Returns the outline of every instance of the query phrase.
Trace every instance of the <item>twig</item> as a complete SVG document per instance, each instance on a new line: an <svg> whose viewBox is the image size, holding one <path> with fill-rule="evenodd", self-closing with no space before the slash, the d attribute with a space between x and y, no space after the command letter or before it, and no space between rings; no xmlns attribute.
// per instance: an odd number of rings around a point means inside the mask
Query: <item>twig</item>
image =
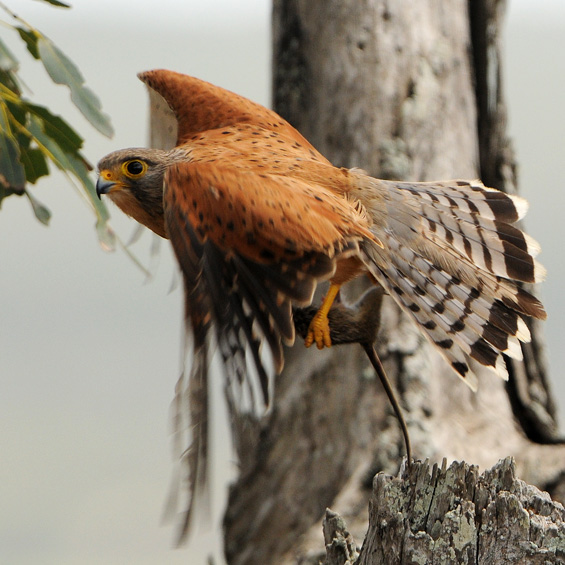
<svg viewBox="0 0 565 565"><path fill-rule="evenodd" d="M361 344L367 355L380 380L398 420L404 439L406 451L408 468L411 466L412 460L411 444L407 427L403 414L402 409L396 397L394 389L385 372L384 368L372 343Z"/></svg>

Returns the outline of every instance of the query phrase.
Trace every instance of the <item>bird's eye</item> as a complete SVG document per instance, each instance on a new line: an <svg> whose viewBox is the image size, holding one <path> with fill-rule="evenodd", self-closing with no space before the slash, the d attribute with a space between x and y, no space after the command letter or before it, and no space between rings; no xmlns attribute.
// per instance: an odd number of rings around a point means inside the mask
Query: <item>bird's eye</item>
<svg viewBox="0 0 565 565"><path fill-rule="evenodd" d="M141 160L135 159L124 162L122 166L122 170L125 175L130 178L138 178L144 174L147 170L147 164Z"/></svg>

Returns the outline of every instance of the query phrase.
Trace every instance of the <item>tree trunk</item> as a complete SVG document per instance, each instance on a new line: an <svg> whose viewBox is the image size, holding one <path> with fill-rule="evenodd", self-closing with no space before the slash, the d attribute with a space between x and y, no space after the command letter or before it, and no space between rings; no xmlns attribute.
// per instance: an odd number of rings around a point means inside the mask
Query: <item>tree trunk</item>
<svg viewBox="0 0 565 565"><path fill-rule="evenodd" d="M337 166L360 167L377 177L416 180L483 177L486 184L504 190L516 190L515 163L506 132L506 118L500 76L500 25L504 3L496 0L417 0L275 0L273 18L274 50L274 107ZM320 520L329 505L344 517L354 538L361 541L367 532L367 504L375 472L397 473L404 449L398 423L359 346L340 346L325 351L305 350L299 342L287 352L285 370L276 381L273 410L259 422L232 414L242 474L231 488L225 519L225 551L229 565L301 562L324 551ZM377 346L389 377L393 380L406 416L416 459L466 460L485 469L509 454L515 458L517 475L540 488L559 490L565 465L565 448L557 443L555 412L545 372L538 325L532 327L534 339L525 351L525 363L512 363L508 387L489 372L479 374L479 393L471 393L431 348L415 326L385 297ZM446 525L448 506L438 509L438 530L426 530L425 544L439 535L447 546L456 542ZM376 478L377 496L391 480L407 490L414 476L406 472L398 479ZM365 544L380 544L390 533L373 522ZM486 505L471 508L461 503L458 511L476 531L480 524L468 518ZM414 522L414 507L398 504L402 520ZM480 479L485 489L494 488L494 472ZM361 563L382 563L365 550L361 554ZM461 465L463 475L477 481L477 473ZM509 513L508 504L492 499L497 510ZM361 293L362 285L351 285L351 300ZM395 541L408 552L408 538L398 537ZM384 508L374 502L370 510L373 518Z"/></svg>
<svg viewBox="0 0 565 565"><path fill-rule="evenodd" d="M489 564L512 564L545 565L565 562L565 512L562 505L553 502L548 495L516 478L514 464L511 458L507 458L479 476L477 467L462 463L452 463L448 469L444 458L441 467L434 464L430 474L429 464L418 462L395 478L379 474L375 477L372 496L369 505L369 526L361 552L357 551L355 542L341 518L328 510L324 519L324 535L327 553L325 565L379 565L424 563Z"/></svg>

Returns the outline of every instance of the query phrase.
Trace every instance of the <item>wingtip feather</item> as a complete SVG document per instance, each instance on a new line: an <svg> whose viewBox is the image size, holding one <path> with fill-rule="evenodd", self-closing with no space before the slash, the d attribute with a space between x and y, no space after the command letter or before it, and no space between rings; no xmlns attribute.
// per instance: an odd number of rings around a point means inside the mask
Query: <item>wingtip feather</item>
<svg viewBox="0 0 565 565"><path fill-rule="evenodd" d="M529 204L527 200L522 197L515 195L507 195L512 201L516 209L518 217L518 220L522 219L526 214L529 208Z"/></svg>

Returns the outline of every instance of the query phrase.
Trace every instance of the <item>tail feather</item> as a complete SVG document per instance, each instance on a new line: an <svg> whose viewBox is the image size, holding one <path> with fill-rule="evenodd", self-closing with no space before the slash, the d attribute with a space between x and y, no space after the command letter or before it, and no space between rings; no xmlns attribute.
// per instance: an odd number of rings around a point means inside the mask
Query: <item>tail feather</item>
<svg viewBox="0 0 565 565"><path fill-rule="evenodd" d="M487 187L480 181L455 180L443 182L424 182L412 183L402 182L394 183L397 189L409 191L423 199L449 207L454 207L470 213L476 214L483 218L502 221L511 224L523 218L528 210L528 204L526 200L518 196L505 194L495 189Z"/></svg>
<svg viewBox="0 0 565 565"><path fill-rule="evenodd" d="M402 304L423 328L438 349L443 353L447 350L459 349L466 356L474 359L499 373L502 377L506 377L506 373L500 371L498 360L500 353L514 353L514 349L509 349L507 339L497 347L486 340L482 332L476 332L476 324L469 324L467 315L464 310L464 306L455 299L446 297L437 301L432 294L432 289L437 291L437 286L429 288L422 274L405 262L401 263L396 261L384 274L390 279L394 280L397 284L393 288L394 293ZM464 377L467 368L455 368Z"/></svg>
<svg viewBox="0 0 565 565"><path fill-rule="evenodd" d="M467 265L474 271L477 267L498 277L532 283L541 281L545 276L545 270L534 258L540 250L539 244L508 222L518 220L528 207L523 200L491 189L482 191L476 186L465 193L464 186L453 187L446 184L412 183L395 183L379 181L384 189L388 190L389 210L393 228L395 223L410 227L419 237L419 245L431 247L429 253L438 252L442 255ZM491 200L482 200L483 195L491 196ZM462 196L453 196L461 191ZM397 233L404 233L401 227ZM466 181L453 181L461 183Z"/></svg>
<svg viewBox="0 0 565 565"><path fill-rule="evenodd" d="M393 277L387 276L384 272L379 269L371 269L372 273L378 281L403 309L409 313L424 330L424 334L432 344L436 346L449 364L464 381L469 385L471 389L476 390L477 386L477 378L471 370L467 357L460 347L453 347L445 348L438 345L446 338L446 333L431 319L420 309L412 307L413 302L411 296L406 296L403 290L396 282Z"/></svg>
<svg viewBox="0 0 565 565"><path fill-rule="evenodd" d="M461 280L439 269L432 269L428 275L432 283L431 287L439 294L438 300L448 294L453 295L459 302L463 304L465 313L470 313L470 317L477 317L483 320L487 320L490 325L511 336L516 336L520 341L529 342L531 338L528 327L515 310L505 305L491 294L481 293L476 289L463 284Z"/></svg>
<svg viewBox="0 0 565 565"><path fill-rule="evenodd" d="M501 220L488 218L481 216L477 213L468 212L460 208L438 204L431 205L424 202L422 206L426 211L424 214L428 220L434 219L440 214L455 215L459 221L464 222L463 228L467 237L480 243L483 243L481 235L488 237L488 242L494 245L496 249L503 251L503 247L497 240L506 242L526 252L534 257L539 253L541 249L539 243L530 236L512 225ZM474 228L480 232L479 237L474 232ZM439 214L434 213L435 209Z"/></svg>
<svg viewBox="0 0 565 565"><path fill-rule="evenodd" d="M490 321L490 315L487 298L479 295L475 300L477 304L481 303L483 316L478 313L479 308L470 308L472 290L461 282L450 279L449 284L439 285L429 275L437 271L433 265L410 250L400 251L398 242L390 241L391 248L395 248L399 251L394 257L393 265L402 276L409 279L414 284L413 291L416 296L421 296L421 301L425 304L429 315L437 315L444 323L444 328L447 333L464 336L466 342L463 349L482 339L497 349L511 357L518 359L522 359L522 353L516 338L518 326L507 326L505 332ZM406 254L410 255L411 260L404 262L403 258ZM454 294L455 289L460 291Z"/></svg>
<svg viewBox="0 0 565 565"><path fill-rule="evenodd" d="M412 316L455 370L468 384L472 385L471 358L506 379L508 375L503 355L522 360L521 342L530 341L530 334L523 315L545 319L545 311L538 300L517 285L521 282L537 282L543 279L546 270L533 258L541 251L536 241L511 224L523 217L528 208L525 200L485 187L479 181L452 181L444 183L407 183L361 178L355 195L364 205L374 222L372 230L378 240L384 243L383 250L367 240L363 246L366 267L402 307Z"/></svg>
<svg viewBox="0 0 565 565"><path fill-rule="evenodd" d="M539 246L531 238L527 238L521 231L508 224L498 222L498 226L493 220L483 220L478 216L472 217L453 208L435 208L429 204L422 204L422 213L426 225L425 238L435 244L450 243L464 260L468 260L483 270L504 278L526 282L540 282L545 277L545 271L534 258L530 249L539 250Z"/></svg>

